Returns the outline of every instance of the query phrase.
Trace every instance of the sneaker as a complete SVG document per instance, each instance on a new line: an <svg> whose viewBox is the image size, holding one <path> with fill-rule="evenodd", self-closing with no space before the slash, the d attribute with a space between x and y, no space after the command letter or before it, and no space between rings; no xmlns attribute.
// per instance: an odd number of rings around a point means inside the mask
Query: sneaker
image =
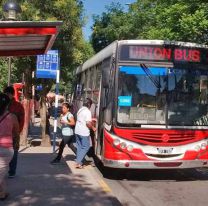
<svg viewBox="0 0 208 206"><path fill-rule="evenodd" d="M6 194L2 197L0 197L0 201L4 201L9 197L9 193L4 193Z"/></svg>
<svg viewBox="0 0 208 206"><path fill-rule="evenodd" d="M76 163L75 166L76 169L83 169L84 168L83 165Z"/></svg>
<svg viewBox="0 0 208 206"><path fill-rule="evenodd" d="M54 164L59 164L60 162L60 160L56 159L53 160L49 163Z"/></svg>
<svg viewBox="0 0 208 206"><path fill-rule="evenodd" d="M8 177L9 178L11 179L15 177L15 174L9 174Z"/></svg>

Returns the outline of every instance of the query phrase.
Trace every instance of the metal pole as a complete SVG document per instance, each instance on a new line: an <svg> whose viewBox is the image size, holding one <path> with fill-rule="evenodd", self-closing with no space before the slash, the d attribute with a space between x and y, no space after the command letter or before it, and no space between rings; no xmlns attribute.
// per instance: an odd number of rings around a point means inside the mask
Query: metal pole
<svg viewBox="0 0 208 206"><path fill-rule="evenodd" d="M32 124L36 123L35 122L35 86L33 82L32 87L32 98L33 102L32 107L32 114L31 112L32 120ZM33 80L35 76L35 72L33 70L32 74L32 78Z"/></svg>
<svg viewBox="0 0 208 206"><path fill-rule="evenodd" d="M10 86L11 82L11 57L8 57L8 86Z"/></svg>
<svg viewBox="0 0 208 206"><path fill-rule="evenodd" d="M60 72L59 68L57 71L56 80L56 90L55 103L54 118L54 125L53 140L53 153L55 153L56 140L57 128L57 124L58 108L58 102L59 88Z"/></svg>

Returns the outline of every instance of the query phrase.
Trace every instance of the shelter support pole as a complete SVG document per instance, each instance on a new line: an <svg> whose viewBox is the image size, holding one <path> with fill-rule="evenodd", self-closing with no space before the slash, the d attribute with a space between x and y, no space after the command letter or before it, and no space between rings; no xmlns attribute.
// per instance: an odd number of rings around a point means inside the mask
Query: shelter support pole
<svg viewBox="0 0 208 206"><path fill-rule="evenodd" d="M32 87L32 114L31 112L32 120L33 125L35 122L35 86L33 81ZM35 72L33 70L32 75L32 80L34 80L35 76Z"/></svg>
<svg viewBox="0 0 208 206"><path fill-rule="evenodd" d="M55 102L54 117L54 125L53 140L53 153L55 153L56 142L57 130L57 120L58 116L57 118L58 114L58 104L59 88L60 75L60 71L58 68L56 78L56 91Z"/></svg>

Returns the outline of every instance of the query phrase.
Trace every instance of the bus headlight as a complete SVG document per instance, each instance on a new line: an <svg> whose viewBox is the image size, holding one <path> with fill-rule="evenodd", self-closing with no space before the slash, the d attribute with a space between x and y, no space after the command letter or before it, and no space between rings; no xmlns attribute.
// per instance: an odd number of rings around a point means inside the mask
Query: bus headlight
<svg viewBox="0 0 208 206"><path fill-rule="evenodd" d="M197 146L195 146L194 150L198 152L199 152L201 148L198 144Z"/></svg>
<svg viewBox="0 0 208 206"><path fill-rule="evenodd" d="M124 149L128 146L127 145L125 142L122 142L120 145L121 148Z"/></svg>
<svg viewBox="0 0 208 206"><path fill-rule="evenodd" d="M201 145L201 149L204 150L206 149L207 144L206 143L202 143Z"/></svg>
<svg viewBox="0 0 208 206"><path fill-rule="evenodd" d="M129 145L128 144L127 149L129 152L133 151L133 149L134 149L132 145Z"/></svg>
<svg viewBox="0 0 208 206"><path fill-rule="evenodd" d="M114 145L117 146L120 144L120 140L119 139L115 139L113 142Z"/></svg>

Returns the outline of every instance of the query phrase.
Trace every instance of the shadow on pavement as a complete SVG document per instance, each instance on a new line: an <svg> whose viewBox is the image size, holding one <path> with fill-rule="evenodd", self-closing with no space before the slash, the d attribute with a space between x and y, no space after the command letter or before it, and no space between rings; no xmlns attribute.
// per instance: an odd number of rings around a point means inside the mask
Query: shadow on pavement
<svg viewBox="0 0 208 206"><path fill-rule="evenodd" d="M53 155L48 153L21 153L19 156L19 160L18 164L17 175L14 179L8 179L8 189L10 193L9 199L4 202L0 202L0 205L9 206L50 206L56 205L63 206L67 205L74 206L80 205L81 206L92 206L109 205L109 197L99 188L93 188L91 184L84 179L82 175L74 175L64 161L62 164L56 165L52 165L49 163L53 157Z"/></svg>
<svg viewBox="0 0 208 206"><path fill-rule="evenodd" d="M208 169L202 168L204 169L186 169L176 170L178 169L172 170L168 169L162 170L148 170L140 169L142 170L136 169L117 169L105 168L101 165L97 165L99 169L102 173L104 177L108 179L121 180L143 181L174 181L178 182L185 181L199 181L208 180Z"/></svg>

